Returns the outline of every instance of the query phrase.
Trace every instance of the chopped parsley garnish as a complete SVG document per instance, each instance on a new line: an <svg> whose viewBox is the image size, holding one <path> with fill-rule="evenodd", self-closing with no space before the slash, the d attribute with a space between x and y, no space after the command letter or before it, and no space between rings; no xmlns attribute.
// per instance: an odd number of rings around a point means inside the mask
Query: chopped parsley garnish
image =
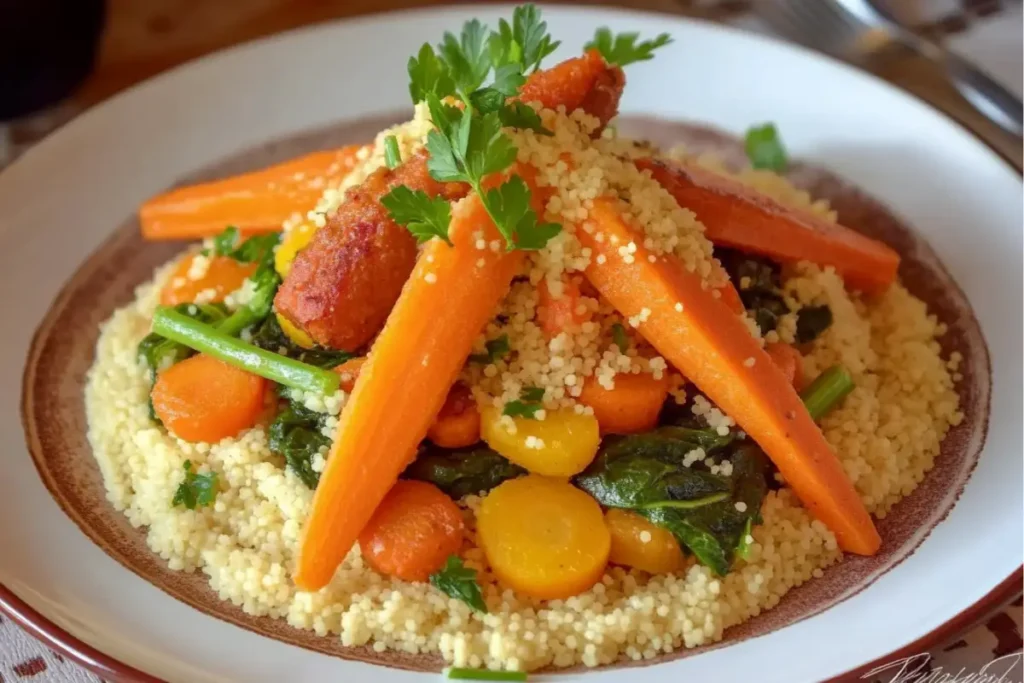
<svg viewBox="0 0 1024 683"><path fill-rule="evenodd" d="M517 149L503 127L514 127L546 133L536 112L524 104L506 101L516 95L525 82L525 71L537 67L542 59L559 45L546 34L546 24L540 20L540 11L530 4L514 10L512 25L502 21L499 32L490 32L477 19L465 23L459 37L447 32L437 49L426 43L409 62L410 93L414 102L426 101L435 127L428 135L426 147L429 153L428 169L433 178L441 182L462 182L471 186L510 249L540 249L562 229L558 224L541 222L531 207L531 192L523 179L514 174L502 184L484 192L482 185L484 177L505 171L515 162ZM436 236L449 242L450 213L424 194L397 187L381 200L396 222L407 227L421 242ZM462 102L462 109L444 101L448 97Z"/></svg>
<svg viewBox="0 0 1024 683"><path fill-rule="evenodd" d="M486 353L480 354L472 354L469 358L470 362L482 363L484 364L491 363L507 355L510 351L509 338L507 334L503 334L485 343Z"/></svg>
<svg viewBox="0 0 1024 683"><path fill-rule="evenodd" d="M450 555L443 568L428 577L431 584L449 596L462 601L478 612L487 613L487 606L483 599L482 592L477 580L477 572L464 566L463 561L456 555Z"/></svg>
<svg viewBox="0 0 1024 683"><path fill-rule="evenodd" d="M521 390L520 399L511 401L505 404L502 414L512 417L521 417L535 420L537 412L543 408L544 389L537 387L528 387Z"/></svg>
<svg viewBox="0 0 1024 683"><path fill-rule="evenodd" d="M451 245L448 235L448 228L451 218L450 204L442 197L431 197L421 190L411 190L408 186L400 185L381 198L381 202L396 222L405 226L420 243L437 236Z"/></svg>
<svg viewBox="0 0 1024 683"><path fill-rule="evenodd" d="M614 323L611 328L612 335L614 343L617 345L621 352L625 353L628 350L629 342L625 328L621 323Z"/></svg>
<svg viewBox="0 0 1024 683"><path fill-rule="evenodd" d="M525 672L513 671L499 671L484 669L478 669L459 667L450 667L444 670L446 677L450 680L500 681L520 682L524 682L528 680L528 674Z"/></svg>
<svg viewBox="0 0 1024 683"><path fill-rule="evenodd" d="M217 475L214 471L209 474L199 474L194 471L190 460L186 460L184 464L185 478L178 487L172 500L172 506L181 505L191 510L210 505L214 502L218 491L217 486Z"/></svg>
<svg viewBox="0 0 1024 683"><path fill-rule="evenodd" d="M621 33L614 36L609 28L603 27L597 30L592 41L584 46L584 50L597 49L608 63L622 67L635 62L653 59L653 51L672 42L672 38L666 33L662 33L654 39L637 43L640 34L633 32Z"/></svg>
<svg viewBox="0 0 1024 683"><path fill-rule="evenodd" d="M401 162L401 156L397 139L394 135L390 135L385 138L385 160L386 166L390 169L396 168Z"/></svg>
<svg viewBox="0 0 1024 683"><path fill-rule="evenodd" d="M769 170L777 172L784 172L788 165L787 155L774 124L768 123L759 126L749 128L745 137L745 150L753 168Z"/></svg>

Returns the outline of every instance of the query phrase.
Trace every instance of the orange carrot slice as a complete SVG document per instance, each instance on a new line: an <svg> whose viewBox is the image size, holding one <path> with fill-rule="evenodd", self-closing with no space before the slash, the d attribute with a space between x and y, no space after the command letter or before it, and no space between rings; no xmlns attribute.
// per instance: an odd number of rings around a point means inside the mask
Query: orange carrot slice
<svg viewBox="0 0 1024 683"><path fill-rule="evenodd" d="M625 316L634 316L647 309L646 320L638 325L639 332L676 368L705 393L765 450L804 505L834 532L842 549L867 556L877 551L881 541L871 519L838 460L790 383L748 332L742 321L720 300L705 290L699 277L685 270L676 258L661 256L650 262L650 253L619 214L611 199L598 198L588 216L597 225L593 232L575 231L582 245L605 257L603 264L593 258L586 274L594 286ZM613 243L637 243L638 250L630 264L620 257ZM605 234L602 242L596 239L597 232Z"/></svg>
<svg viewBox="0 0 1024 683"><path fill-rule="evenodd" d="M428 431L427 436L434 444L444 448L460 448L470 446L481 440L481 417L472 393L467 386L460 382L453 385L441 410Z"/></svg>
<svg viewBox="0 0 1024 683"><path fill-rule="evenodd" d="M192 255L182 260L161 292L160 300L162 305L169 306L193 302L201 292L212 291L213 296L205 302L216 303L223 301L227 295L241 287L246 279L256 271L258 263L242 263L228 256L216 256L209 258L209 264L199 277L192 279L189 275L193 267L196 255Z"/></svg>
<svg viewBox="0 0 1024 683"><path fill-rule="evenodd" d="M376 571L408 581L426 582L430 575L442 567L449 556L458 551L463 542L464 521L458 506L435 485L422 481L400 480L394 485L374 512L370 520L359 535L361 553L365 561Z"/></svg>
<svg viewBox="0 0 1024 683"><path fill-rule="evenodd" d="M594 377L589 377L584 381L578 401L593 410L602 434L627 434L648 431L657 425L659 414L668 394L669 384L667 376L656 380L651 373L632 374L628 373L621 373L614 376L614 388L609 390L599 384Z"/></svg>
<svg viewBox="0 0 1024 683"><path fill-rule="evenodd" d="M303 590L316 590L327 584L375 510L426 435L472 349L473 342L508 291L512 278L524 258L521 251L477 249L475 232L483 231L485 242L502 239L476 194L455 203L449 235L454 247L436 239L425 244L412 273L362 367L351 396L342 413L336 438L316 491L299 550L295 581Z"/></svg>
<svg viewBox="0 0 1024 683"><path fill-rule="evenodd" d="M257 171L206 183L178 188L149 199L138 211L143 237L152 240L195 240L215 235L230 225L235 225L245 234L280 231L284 221L297 213L303 215L314 208L325 187L337 184L357 164L357 153L364 146L354 145L335 150L314 153Z"/></svg>
<svg viewBox="0 0 1024 683"><path fill-rule="evenodd" d="M679 205L692 210L706 227L706 235L714 243L768 256L783 262L807 261L824 266L833 266L850 287L870 293L882 293L895 281L900 260L899 255L890 247L839 224L827 221L810 212L788 207L738 182L694 165L661 161L648 158L636 161L638 167L646 170L675 197Z"/></svg>
<svg viewBox="0 0 1024 683"><path fill-rule="evenodd" d="M152 390L152 401L155 413L173 434L188 441L215 443L225 438L234 436L257 423L263 414L267 380L204 354L199 354L178 363L160 373Z"/></svg>

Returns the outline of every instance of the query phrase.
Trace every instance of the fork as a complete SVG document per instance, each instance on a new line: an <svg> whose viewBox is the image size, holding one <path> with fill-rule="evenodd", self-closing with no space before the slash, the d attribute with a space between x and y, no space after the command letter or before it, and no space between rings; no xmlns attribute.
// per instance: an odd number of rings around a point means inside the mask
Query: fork
<svg viewBox="0 0 1024 683"><path fill-rule="evenodd" d="M1024 129L1021 100L973 65L935 43L904 28L869 0L757 0L754 4L755 11L761 20L777 33L788 39L848 61L862 61L889 45L896 44L907 48L941 67L952 85L978 111L1005 130L1019 137Z"/></svg>

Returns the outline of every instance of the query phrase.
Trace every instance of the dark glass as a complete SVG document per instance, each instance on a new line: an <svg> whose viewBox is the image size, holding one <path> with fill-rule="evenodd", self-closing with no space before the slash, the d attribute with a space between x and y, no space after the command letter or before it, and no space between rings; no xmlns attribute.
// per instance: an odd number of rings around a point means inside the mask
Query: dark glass
<svg viewBox="0 0 1024 683"><path fill-rule="evenodd" d="M0 0L0 121L21 117L46 108L68 97L85 79L93 68L106 13L104 0Z"/></svg>

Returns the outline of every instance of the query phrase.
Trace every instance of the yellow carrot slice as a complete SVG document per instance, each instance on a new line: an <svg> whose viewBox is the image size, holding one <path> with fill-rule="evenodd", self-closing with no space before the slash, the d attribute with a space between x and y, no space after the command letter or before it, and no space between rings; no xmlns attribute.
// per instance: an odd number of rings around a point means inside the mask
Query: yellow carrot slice
<svg viewBox="0 0 1024 683"><path fill-rule="evenodd" d="M357 163L357 153L364 146L354 145L339 149L314 153L260 170L211 182L174 189L146 201L138 211L143 237L152 240L194 240L216 235L230 225L236 226L245 234L280 231L284 221L297 213L303 215L314 208L325 188L337 184Z"/></svg>
<svg viewBox="0 0 1024 683"><path fill-rule="evenodd" d="M677 260L663 255L649 262L650 253L623 219L611 199L598 198L588 216L595 226L591 233L582 229L575 231L580 243L595 255L585 273L596 289L626 317L637 316L646 311L638 331L674 366L706 394L764 449L805 506L834 532L842 549L867 556L877 551L881 541L871 519L838 460L789 381L754 340L739 317L702 285L700 277L685 270ZM633 242L638 248L629 264L619 254L616 245Z"/></svg>
<svg viewBox="0 0 1024 683"><path fill-rule="evenodd" d="M361 370L351 396L342 413L336 439L317 488L300 547L294 581L303 590L315 590L327 584L375 510L426 435L472 349L474 341L508 291L512 277L521 264L524 253L476 249L477 232L483 231L485 241L503 240L475 194L454 205L449 235L454 247L436 239L427 244Z"/></svg>

